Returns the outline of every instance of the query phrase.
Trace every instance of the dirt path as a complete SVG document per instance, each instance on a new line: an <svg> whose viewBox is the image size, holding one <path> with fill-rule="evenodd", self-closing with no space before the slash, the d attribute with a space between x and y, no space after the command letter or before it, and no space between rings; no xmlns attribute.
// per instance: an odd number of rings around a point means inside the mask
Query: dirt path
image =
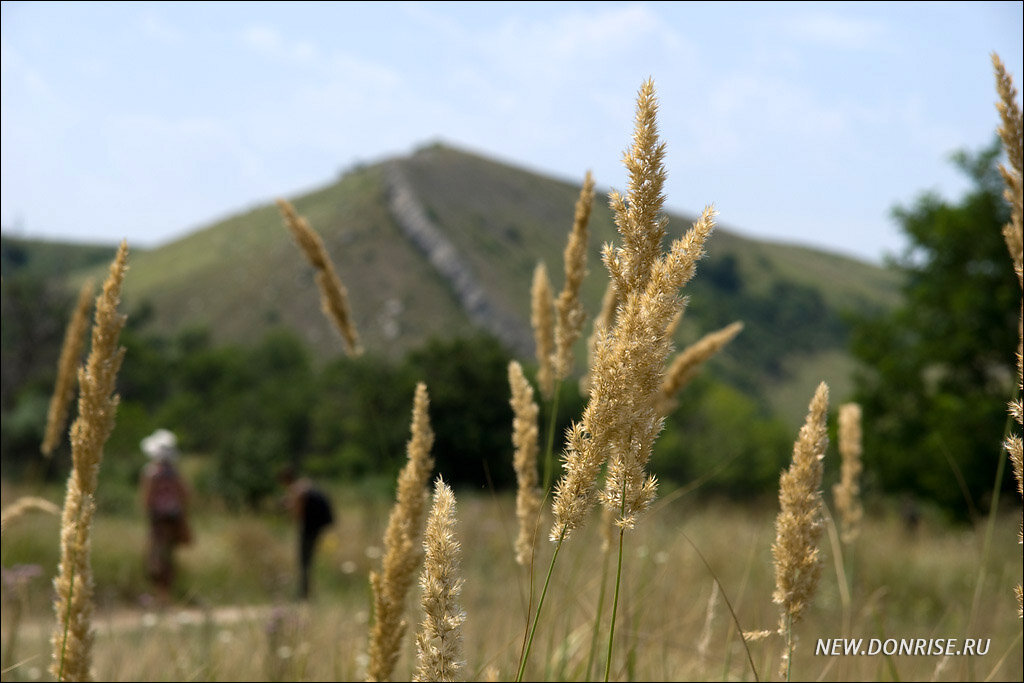
<svg viewBox="0 0 1024 683"><path fill-rule="evenodd" d="M126 608L113 611L94 614L93 621L93 629L98 637L110 636L144 629L161 628L172 631L209 624L219 626L255 621L266 622L277 607L273 605L258 605L254 606L226 606L207 609L171 606L161 610L133 609ZM53 620L34 620L20 624L20 629L24 637L30 639L48 635L54 627Z"/></svg>
<svg viewBox="0 0 1024 683"><path fill-rule="evenodd" d="M227 606L205 609L190 607L171 607L161 610L133 610L127 609L105 615L98 615L94 620L94 625L98 634L106 633L115 634L142 628L164 627L173 630L188 626L200 626L204 624L227 625L250 621L266 620L275 608L270 605L259 606Z"/></svg>

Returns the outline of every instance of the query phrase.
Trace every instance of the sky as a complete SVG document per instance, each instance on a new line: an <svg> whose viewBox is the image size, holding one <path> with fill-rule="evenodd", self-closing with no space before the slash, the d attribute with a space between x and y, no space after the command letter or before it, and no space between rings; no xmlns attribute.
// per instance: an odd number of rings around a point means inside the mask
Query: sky
<svg viewBox="0 0 1024 683"><path fill-rule="evenodd" d="M659 104L659 130L667 148L666 209L690 215L713 203L721 226L751 237L818 247L878 263L908 247L892 209L911 206L927 190L955 202L970 185L949 159L956 150L976 151L992 142L998 122L991 54L997 52L1022 90L1022 2L917 3L447 2L212 2L2 2L2 138L0 142L0 224L5 235L157 247L242 210L328 185L347 170L440 142L577 184L590 169L600 190L627 190L622 155L631 141L637 91L646 78L653 79Z"/></svg>

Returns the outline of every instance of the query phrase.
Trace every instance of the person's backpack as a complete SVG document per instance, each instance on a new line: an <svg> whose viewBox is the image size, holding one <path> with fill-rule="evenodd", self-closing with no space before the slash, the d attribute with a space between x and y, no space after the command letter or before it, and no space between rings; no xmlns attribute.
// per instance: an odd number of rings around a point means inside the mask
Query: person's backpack
<svg viewBox="0 0 1024 683"><path fill-rule="evenodd" d="M330 501L322 492L315 488L311 488L305 493L304 509L305 523L310 532L317 533L334 522L334 518L333 509Z"/></svg>
<svg viewBox="0 0 1024 683"><path fill-rule="evenodd" d="M172 465L165 462L158 465L150 480L148 504L150 512L159 517L176 517L182 515L184 506L183 495L183 488L177 473Z"/></svg>

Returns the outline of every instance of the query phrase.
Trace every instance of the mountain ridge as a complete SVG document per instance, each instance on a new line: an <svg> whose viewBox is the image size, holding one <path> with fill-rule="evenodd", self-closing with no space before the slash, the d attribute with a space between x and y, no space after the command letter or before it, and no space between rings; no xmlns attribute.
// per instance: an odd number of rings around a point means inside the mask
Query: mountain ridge
<svg viewBox="0 0 1024 683"><path fill-rule="evenodd" d="M545 262L556 294L562 284L562 253L572 223L579 185L435 142L408 154L354 167L333 182L288 199L321 236L349 293L354 321L367 351L394 358L431 337L463 336L481 328L500 339L512 355L529 363L534 356L530 318L530 284L537 261ZM756 240L719 227L710 238L694 279L684 291L690 302L676 339L678 348L736 319L745 320L745 330L713 364L719 376L759 395L792 393L792 405L780 410L792 417L812 392L808 368L822 365L839 397L850 387L851 360L845 352L847 316L888 308L899 299L896 273L852 257L808 247ZM149 329L171 335L188 328L206 328L215 342L244 343L281 324L300 334L321 361L343 353L341 338L322 314L311 269L285 228L272 198L157 247L133 251L123 294L127 311L147 307ZM607 275L599 257L602 243L619 241L606 193L596 193L591 217L587 270L581 295L588 316L584 338L604 292ZM668 213L670 239L688 230L694 217ZM581 340L576 353L578 372L586 356ZM97 274L97 267L76 272L78 278Z"/></svg>

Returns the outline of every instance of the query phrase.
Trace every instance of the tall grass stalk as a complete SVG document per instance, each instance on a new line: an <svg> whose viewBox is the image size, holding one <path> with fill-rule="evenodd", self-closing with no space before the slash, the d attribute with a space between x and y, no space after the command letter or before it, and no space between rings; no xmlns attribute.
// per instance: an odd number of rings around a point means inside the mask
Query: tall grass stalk
<svg viewBox="0 0 1024 683"><path fill-rule="evenodd" d="M543 398L550 401L552 397L555 377L553 364L554 344L554 320L553 311L554 301L546 266L543 261L539 261L535 267L531 285L531 323L534 334L536 359L538 364L537 377L538 387Z"/></svg>
<svg viewBox="0 0 1024 683"><path fill-rule="evenodd" d="M60 515L62 510L58 506L46 499L34 496L22 496L13 503L4 508L0 514L0 536L6 531L9 525L29 512L34 511L39 511L54 515Z"/></svg>
<svg viewBox="0 0 1024 683"><path fill-rule="evenodd" d="M536 611L533 618L532 625L528 625L528 630L520 657L519 665L515 681L518 683L522 681L532 648L543 607L559 552L566 537L566 529L564 528L555 541L555 546L538 602Z"/></svg>
<svg viewBox="0 0 1024 683"><path fill-rule="evenodd" d="M573 348L581 334L585 318L585 314L580 295L580 291L584 277L587 273L586 264L588 236L588 225L594 197L594 182L592 174L587 171L575 208L573 226L568 238L563 257L564 267L564 281L563 288L555 302L557 313L554 336L555 344L554 373L557 380L564 380L569 376L574 362Z"/></svg>
<svg viewBox="0 0 1024 683"><path fill-rule="evenodd" d="M604 246L603 260L621 300L613 328L601 331L596 342L589 401L580 420L572 425L567 433L563 473L556 487L553 504L554 520L549 537L557 545L519 669L519 680L523 674L554 564L563 543L584 521L595 500L597 474L608 462L605 487L599 497L604 507L619 510L617 524L623 531L634 526L638 515L646 510L655 497L656 479L644 471L656 438L664 424L658 408L658 397L671 345L665 331L684 303L678 291L694 274L696 261L703 255L703 245L713 228L713 210L709 207L684 237L673 242L668 253L661 253L667 220L662 212L665 145L658 140L656 117L657 107L653 81L647 80L638 93L634 144L623 158L631 179L626 199L614 191L609 199L623 243L621 247ZM613 643L621 570L621 541L609 643Z"/></svg>
<svg viewBox="0 0 1024 683"><path fill-rule="evenodd" d="M523 566L531 566L534 552L534 541L539 521L542 492L538 485L539 479L537 470L538 432L537 418L539 410L534 400L533 391L519 363L514 360L509 363L508 372L511 394L510 403L513 409L513 423L512 438L514 449L513 464L517 479L516 513L519 527L515 548L517 563Z"/></svg>
<svg viewBox="0 0 1024 683"><path fill-rule="evenodd" d="M748 639L745 632L742 628L732 603L722 585L717 574L697 545L684 532L680 535L690 546L695 552L702 562L714 580L729 611L732 618L732 622L736 629L739 635L751 669L755 681L759 681L758 672L748 645ZM748 571L750 567L750 563L748 563Z"/></svg>
<svg viewBox="0 0 1024 683"><path fill-rule="evenodd" d="M999 56L993 53L992 58L999 98L996 106L1002 120L998 131L1010 164L1010 168L1000 165L999 169L1006 185L1004 196L1011 207L1011 221L1002 228L1013 266L1024 296L1024 120L1021 109L1017 102L1017 91ZM1016 422L1018 429L1024 426L1024 408L1021 397L1024 386L1024 307L1018 319L1017 380L1016 395L1010 403L1008 411L1011 420ZM1006 436L1004 445L1012 464L1019 494L1024 497L1024 443L1019 433ZM1024 587L1019 583L1015 588L1019 617L1024 619ZM1018 544L1024 544L1024 512L1018 535Z"/></svg>
<svg viewBox="0 0 1024 683"><path fill-rule="evenodd" d="M526 609L526 623L528 629L533 608L535 544L544 489L540 488L537 463L538 439L538 417L539 409L534 399L533 389L525 376L519 363L513 360L509 364L508 372L511 391L510 403L513 409L513 428L512 437L514 448L513 463L517 478L516 512L519 525L518 535L515 544L516 560L519 565L529 567L528 595ZM519 656L523 657L527 647L527 638L524 632L523 648Z"/></svg>
<svg viewBox="0 0 1024 683"><path fill-rule="evenodd" d="M422 604L425 615L416 641L418 655L415 681L457 681L466 665L462 657L462 626L466 615L459 606L458 599L463 582L458 576L460 545L455 537L456 501L451 489L439 475L435 483L432 507L427 520L423 543L425 554L424 567L420 581L422 592Z"/></svg>
<svg viewBox="0 0 1024 683"><path fill-rule="evenodd" d="M421 382L416 387L412 414L411 435L407 445L407 462L398 476L396 499L390 514L384 538L385 549L380 572L370 572L370 581L374 602L374 622L370 633L368 681L389 681L395 667L408 622L404 617L406 597L423 557L421 543L428 491L428 485L434 463L430 453L435 438L428 419L429 397L426 385Z"/></svg>
<svg viewBox="0 0 1024 683"><path fill-rule="evenodd" d="M840 405L838 415L838 448L841 459L840 481L832 487L833 502L840 519L840 527L838 531L834 520L823 505L835 562L844 617L844 634L848 633L851 614L851 599L850 595L854 571L855 545L863 518L863 507L860 495L860 476L863 469L862 458L862 410L860 404L849 402Z"/></svg>
<svg viewBox="0 0 1024 683"><path fill-rule="evenodd" d="M611 544L611 533L614 522L613 512L603 508L602 515L602 542L601 546L602 566L598 598L591 638L591 645L589 650L584 679L589 680L598 645L598 640L606 592L608 575Z"/></svg>
<svg viewBox="0 0 1024 683"><path fill-rule="evenodd" d="M700 639L698 640L697 651L699 663L702 670L706 668L707 655L710 644L719 592L717 581L713 580L706 608L704 625L702 629Z"/></svg>
<svg viewBox="0 0 1024 683"><path fill-rule="evenodd" d="M848 635L850 630L852 602L851 597L851 587L846 568L846 555L841 537L833 518L829 513L827 508L823 504L822 509L830 543L842 610L843 628L842 632L844 636Z"/></svg>
<svg viewBox="0 0 1024 683"><path fill-rule="evenodd" d="M631 176L628 201L615 192L610 198L624 246L617 248L606 245L602 256L622 300L613 329L602 331L596 344L589 401L580 420L572 425L567 435L563 474L556 487L551 538L567 537L583 522L594 500L597 474L607 461L606 484L600 498L604 506L623 511L617 523L629 529L654 498L657 481L644 470L656 437L664 424L656 405L670 344L663 331L683 302L677 290L693 276L696 260L703 255L703 244L713 227L712 210L708 208L683 239L676 240L667 254L661 255L666 219L662 213L665 145L658 142L653 82L647 80L639 93L634 145L624 160Z"/></svg>
<svg viewBox="0 0 1024 683"><path fill-rule="evenodd" d="M549 490L554 474L554 435L557 419L561 384L570 374L574 363L573 348L581 333L585 318L585 313L580 296L581 285L587 272L586 265L589 220L594 196L594 183L592 175L588 170L575 206L574 219L563 254L564 274L563 288L556 299L552 297L550 281L543 262L539 262L535 270L531 294L531 321L534 331L538 369L538 384L543 397L547 400L549 411L542 485L544 491Z"/></svg>
<svg viewBox="0 0 1024 683"><path fill-rule="evenodd" d="M675 398L681 390L693 378L700 367L733 339L743 328L742 321L736 321L721 329L708 334L679 353L669 367L661 388L661 413L666 414L672 409ZM682 311L677 315L666 334L671 338Z"/></svg>
<svg viewBox="0 0 1024 683"><path fill-rule="evenodd" d="M117 375L126 350L119 346L119 336L127 318L118 311L122 286L127 268L127 243L122 241L96 303L90 353L86 365L79 370L79 387L78 416L71 428L72 467L68 480L61 527L61 557L54 583L56 597L54 604L57 622L52 638L53 652L50 672L59 680L91 681L93 633L92 624L94 586L91 562L91 531L96 508L95 495L104 447L114 427L119 398L115 392Z"/></svg>
<svg viewBox="0 0 1024 683"><path fill-rule="evenodd" d="M321 304L324 313L335 326L344 339L348 355L353 356L361 355L363 351L351 313L346 289L339 277L319 234L313 230L306 219L298 214L293 206L285 199L278 199L277 204L287 227L309 262L316 270L315 279L321 293Z"/></svg>
<svg viewBox="0 0 1024 683"><path fill-rule="evenodd" d="M601 500L605 508L617 510L620 533L617 568L605 676L609 676L613 651L615 622L620 592L625 530L633 528L639 515L648 509L656 494L657 479L645 470L656 439L665 422L660 407L666 360L671 350L670 325L679 316L685 303L678 292L694 275L697 260L703 256L703 246L714 225L709 207L683 238L674 241L666 254L661 251L667 220L662 213L665 145L659 141L656 122L657 104L652 80L643 84L638 99L633 147L624 156L630 179L630 189L626 199L613 191L611 203L624 246L616 250L606 246L603 259L623 299L612 333L599 339L591 398L583 417L590 443L577 439L572 448L598 447L610 453Z"/></svg>
<svg viewBox="0 0 1024 683"><path fill-rule="evenodd" d="M776 522L776 540L772 547L777 582L772 600L781 607L779 632L785 639L785 652L779 673L790 681L792 670L792 656L794 641L792 627L798 622L811 601L820 577L822 561L818 542L823 526L823 503L820 489L823 471L823 460L828 441L827 428L828 387L823 381L818 387L810 403L807 417L794 445L791 466L781 475L779 488L780 510Z"/></svg>
<svg viewBox="0 0 1024 683"><path fill-rule="evenodd" d="M612 613L610 618L609 633L604 679L605 683L609 680L613 654L613 649L615 629L621 583L623 556L624 534L625 528L620 525L618 537L618 548L617 563L613 597L612 604Z"/></svg>
<svg viewBox="0 0 1024 683"><path fill-rule="evenodd" d="M547 403L548 409L548 422L545 440L544 473L541 485L542 490L546 492L550 490L555 468L554 451L554 437L557 421L559 399L561 392L561 380L555 378L552 382L552 395Z"/></svg>
<svg viewBox="0 0 1024 683"><path fill-rule="evenodd" d="M838 443L841 459L841 481L833 486L833 500L841 522L841 539L844 544L851 544L859 534L863 511L860 495L860 476L863 468L862 461L862 409L857 403L845 403L839 407L838 420Z"/></svg>
<svg viewBox="0 0 1024 683"><path fill-rule="evenodd" d="M78 368L81 360L89 324L89 316L92 306L94 283L90 278L81 287L76 305L66 330L58 362L57 378L49 406L44 439L41 445L41 452L49 458L62 439L63 431L66 423L70 405L73 400L77 383Z"/></svg>
<svg viewBox="0 0 1024 683"><path fill-rule="evenodd" d="M549 419L546 442L542 488L545 491L549 490L554 470L553 435L558 409L559 383L554 368L555 346L555 320L553 312L554 302L550 282L545 264L540 260L535 267L531 285L531 323L534 333L538 388L544 401L548 405Z"/></svg>

